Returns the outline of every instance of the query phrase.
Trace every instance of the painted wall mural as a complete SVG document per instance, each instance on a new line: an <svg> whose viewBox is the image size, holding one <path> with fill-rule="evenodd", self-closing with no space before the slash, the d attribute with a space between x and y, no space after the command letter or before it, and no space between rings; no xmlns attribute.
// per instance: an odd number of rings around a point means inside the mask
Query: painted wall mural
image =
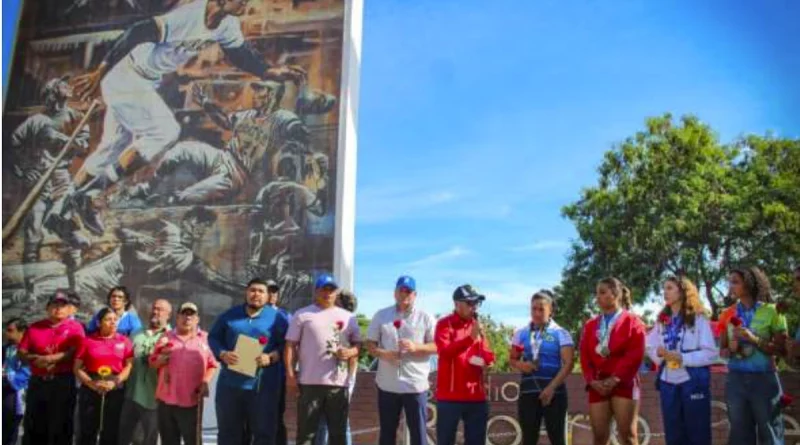
<svg viewBox="0 0 800 445"><path fill-rule="evenodd" d="M24 2L3 118L3 316L39 316L48 295L62 286L75 289L83 299L82 317L100 308L111 285L127 285L140 312L156 297L199 302L206 327L214 316L243 297L244 284L252 275L276 279L283 287L283 304L293 309L309 303L312 277L319 270L332 270L336 207L337 151L345 1L341 0L31 0ZM23 204L38 182L42 182L41 192ZM15 216L20 223L5 235Z"/></svg>

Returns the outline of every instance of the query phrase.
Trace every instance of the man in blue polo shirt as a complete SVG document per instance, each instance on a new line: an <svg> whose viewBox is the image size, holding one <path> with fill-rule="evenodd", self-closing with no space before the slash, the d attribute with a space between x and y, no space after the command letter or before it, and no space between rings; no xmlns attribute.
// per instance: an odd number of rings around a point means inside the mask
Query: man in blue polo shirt
<svg viewBox="0 0 800 445"><path fill-rule="evenodd" d="M233 307L218 317L209 333L208 342L215 356L222 364L216 391L216 409L218 425L218 444L223 445L242 445L244 432L249 429L254 445L273 445L276 437L278 402L281 389L281 354L288 326L286 317L281 315L276 309L268 304L268 282L256 277L247 284L245 304ZM234 351L240 334L257 340L263 344L263 353L255 360L259 370L254 378L232 370L228 367L239 362L238 354Z"/></svg>

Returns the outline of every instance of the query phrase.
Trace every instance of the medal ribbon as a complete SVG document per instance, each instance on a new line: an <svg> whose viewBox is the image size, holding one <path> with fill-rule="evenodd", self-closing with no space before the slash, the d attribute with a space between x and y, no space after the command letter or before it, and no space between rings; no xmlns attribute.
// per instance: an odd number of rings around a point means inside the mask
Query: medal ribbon
<svg viewBox="0 0 800 445"><path fill-rule="evenodd" d="M530 340L532 352L532 356L533 361L539 360L538 358L542 343L544 339L544 333L547 327L547 323L537 330L533 324L531 324L531 336Z"/></svg>
<svg viewBox="0 0 800 445"><path fill-rule="evenodd" d="M669 324L664 327L664 344L668 350L676 350L679 342L681 340L683 327L683 319L679 316L673 316L671 319Z"/></svg>
<svg viewBox="0 0 800 445"><path fill-rule="evenodd" d="M607 322L605 316L603 315L598 323L599 343L602 347L607 348L609 343L610 337L610 333L615 323L619 317L622 313L622 310L620 308Z"/></svg>

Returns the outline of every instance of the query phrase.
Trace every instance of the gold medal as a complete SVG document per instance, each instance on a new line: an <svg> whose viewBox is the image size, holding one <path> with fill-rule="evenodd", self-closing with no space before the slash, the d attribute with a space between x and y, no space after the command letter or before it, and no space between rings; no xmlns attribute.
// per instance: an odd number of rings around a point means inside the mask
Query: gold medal
<svg viewBox="0 0 800 445"><path fill-rule="evenodd" d="M678 362L676 361L668 361L667 364L668 368L672 369L676 369L680 368L680 366Z"/></svg>

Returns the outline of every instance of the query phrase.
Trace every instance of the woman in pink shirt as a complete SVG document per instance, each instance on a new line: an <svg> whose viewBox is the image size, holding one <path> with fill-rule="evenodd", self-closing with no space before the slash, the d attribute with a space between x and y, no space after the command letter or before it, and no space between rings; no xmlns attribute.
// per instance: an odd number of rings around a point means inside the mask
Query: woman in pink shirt
<svg viewBox="0 0 800 445"><path fill-rule="evenodd" d="M105 308L98 312L99 327L97 331L84 339L75 360L74 371L81 384L78 403L80 427L78 445L117 445L121 410L124 399L123 384L129 376L133 359L133 347L131 341L125 336L117 332L117 315L111 308Z"/></svg>
<svg viewBox="0 0 800 445"><path fill-rule="evenodd" d="M175 329L166 333L159 341L150 357L150 366L159 369L159 373L156 397L158 404L158 426L162 445L181 445L181 439L186 444L198 444L198 421L201 417L202 407L201 400L209 395L208 388L218 366L208 343L207 334L198 328L199 318L198 308L194 303L186 302L179 307Z"/></svg>

